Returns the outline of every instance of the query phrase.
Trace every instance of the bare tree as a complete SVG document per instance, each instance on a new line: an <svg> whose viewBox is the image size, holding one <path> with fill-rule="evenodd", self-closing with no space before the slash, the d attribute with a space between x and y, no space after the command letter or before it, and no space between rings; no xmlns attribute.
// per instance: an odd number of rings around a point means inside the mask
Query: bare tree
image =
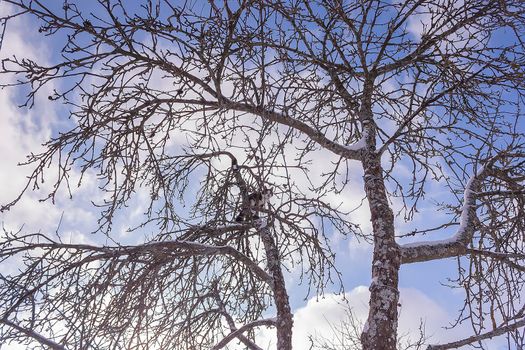
<svg viewBox="0 0 525 350"><path fill-rule="evenodd" d="M70 106L73 126L50 139L43 154L32 154L26 162L35 168L24 192L50 176L47 169L58 169L58 176L48 199L53 201L59 188L69 188L70 169L78 169L83 177L94 168L108 197L102 205L99 230L110 237L114 218L140 187L149 190L151 201L143 225L155 225L157 233L140 246L95 246L64 243L45 234L6 233L0 254L5 261L23 255L27 267L16 276L2 276L2 340L29 338L55 348L221 348L234 339L255 350L254 330L262 325L277 328L277 349L291 349L292 319L282 268L298 263L308 284L318 292L338 277L327 236L334 230L370 239L374 244L369 317L359 338L363 349L396 349L400 265L456 257L460 273L455 284L466 290L465 306L457 320L471 322L475 335L465 340L431 347L445 350L506 333L510 343L523 346L524 305L522 299L525 219L523 97L525 59L523 43L525 4L520 0L506 0L288 1L189 2L100 0L95 3L69 1L5 0L21 16L31 16L40 22L40 34L67 40L53 66L16 57L2 60L2 73L17 77L16 83L32 87L24 105L31 106L42 87L58 80L65 82L48 99ZM372 220L373 232L362 232L328 197L349 190L349 164L362 165L363 185ZM394 220L410 222L424 202L450 214L447 221L435 227L395 232ZM234 216L247 205L248 195L272 187L275 191L270 206L261 209L261 219L233 223ZM428 234L444 238L456 226L456 233L446 239L399 245L397 239ZM441 203L424 198L432 184L448 189L450 195ZM325 157L321 177L311 175L320 156ZM182 209L180 203L191 197L191 210ZM402 201L402 207L394 213L393 199ZM8 211L20 197L1 208ZM272 309L277 317L263 317Z"/></svg>

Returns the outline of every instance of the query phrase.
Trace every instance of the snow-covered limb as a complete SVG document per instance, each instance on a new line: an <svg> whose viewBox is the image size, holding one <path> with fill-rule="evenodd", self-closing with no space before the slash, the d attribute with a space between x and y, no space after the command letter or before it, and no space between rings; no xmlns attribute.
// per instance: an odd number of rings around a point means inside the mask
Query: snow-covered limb
<svg viewBox="0 0 525 350"><path fill-rule="evenodd" d="M232 332L225 337L210 350L217 350L221 349L226 346L229 342L238 337L238 336L251 329L262 326L276 326L276 319L272 318L267 319L257 320L244 325L236 330Z"/></svg>
<svg viewBox="0 0 525 350"><path fill-rule="evenodd" d="M477 335L472 336L461 340L445 344L435 345L429 345L426 350L441 350L454 349L483 340L492 338L512 331L525 326L525 319L521 319L521 320L509 325L502 326L495 329L491 331Z"/></svg>
<svg viewBox="0 0 525 350"><path fill-rule="evenodd" d="M485 167L481 167L469 180L466 185L464 192L463 201L458 229L453 236L445 240L427 241L418 242L400 245L401 257L402 263L411 263L451 257L465 254L467 245L474 233L474 223L476 219L476 195L480 188L483 178L487 175L487 171Z"/></svg>
<svg viewBox="0 0 525 350"><path fill-rule="evenodd" d="M66 350L65 347L51 340L32 330L24 328L15 323L10 321L6 319L1 319L0 322L4 324L33 339L37 341L41 344L46 346L53 350Z"/></svg>

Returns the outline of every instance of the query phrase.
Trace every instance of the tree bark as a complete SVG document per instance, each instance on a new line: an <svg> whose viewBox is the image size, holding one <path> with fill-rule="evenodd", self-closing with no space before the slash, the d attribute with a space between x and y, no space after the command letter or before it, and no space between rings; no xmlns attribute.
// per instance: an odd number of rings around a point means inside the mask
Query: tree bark
<svg viewBox="0 0 525 350"><path fill-rule="evenodd" d="M273 279L274 297L277 313L276 327L277 331L277 350L292 350L292 339L293 317L289 303L289 299L286 288L285 283L280 264L279 253L274 240L268 228L265 227L259 230L259 231L265 250L267 261L267 268Z"/></svg>
<svg viewBox="0 0 525 350"><path fill-rule="evenodd" d="M373 77L372 75L363 88L363 97L359 117L363 126L363 133L366 145L362 152L361 163L363 167L365 191L370 210L374 240L374 252L372 264L372 281L370 285L370 307L367 321L361 335L361 342L364 350L395 350L397 342L397 308L399 297L398 282L401 259L400 249L395 240L394 221L394 215L388 202L381 164L381 153L376 152L376 141L377 127L373 119L372 106Z"/></svg>
<svg viewBox="0 0 525 350"><path fill-rule="evenodd" d="M374 241L374 247L372 269L372 280L370 287L369 315L361 336L361 342L364 350L396 350L397 338L398 312L397 310L399 297L398 284L398 276L401 259L400 249L395 240L394 217L393 212L390 207L386 191L381 162L381 153L376 151L376 141L377 127L373 119L372 104L372 93L374 89L374 76L370 75L363 88L363 94L359 117L363 127L363 135L366 146L361 151L361 162L364 173L364 188L368 200L371 217Z"/></svg>
<svg viewBox="0 0 525 350"><path fill-rule="evenodd" d="M363 350L396 350L397 336L398 313L397 309L399 297L398 286L398 275L400 264L400 255L399 248L395 241L394 222L394 217L387 198L379 155L372 151L366 151L364 155L362 164L364 169L365 189L369 203L374 237L374 245L372 275L372 281L370 289L369 315L361 337Z"/></svg>

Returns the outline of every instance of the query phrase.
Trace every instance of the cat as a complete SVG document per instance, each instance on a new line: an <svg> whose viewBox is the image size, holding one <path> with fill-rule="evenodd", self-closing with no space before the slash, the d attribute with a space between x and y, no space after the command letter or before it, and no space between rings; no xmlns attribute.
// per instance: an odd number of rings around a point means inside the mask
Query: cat
<svg viewBox="0 0 525 350"><path fill-rule="evenodd" d="M259 192L250 193L246 199L247 203L244 203L244 207L243 207L238 215L235 220L237 222L245 222L250 220L259 219L258 211L264 208L273 194L273 189L263 188L263 190Z"/></svg>

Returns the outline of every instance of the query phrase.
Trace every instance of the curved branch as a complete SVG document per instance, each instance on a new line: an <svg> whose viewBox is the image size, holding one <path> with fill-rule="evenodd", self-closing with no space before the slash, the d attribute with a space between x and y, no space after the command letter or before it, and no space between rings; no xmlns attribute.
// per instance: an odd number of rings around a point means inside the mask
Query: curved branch
<svg viewBox="0 0 525 350"><path fill-rule="evenodd" d="M226 346L229 342L243 333L253 328L263 326L271 326L275 327L276 323L275 319L271 318L272 319L267 319L257 320L242 326L236 330L232 332L215 345L211 350L218 350Z"/></svg>
<svg viewBox="0 0 525 350"><path fill-rule="evenodd" d="M421 54L428 50L433 46L439 44L440 41L455 33L462 28L473 23L484 16L489 11L493 9L493 3L489 2L484 6L463 21L459 21L446 30L438 34L423 36L421 43L410 53L392 63L387 64L377 68L378 74L384 74L399 69L401 69L413 63L419 59Z"/></svg>
<svg viewBox="0 0 525 350"><path fill-rule="evenodd" d="M401 264L427 261L457 256L466 254L467 248L467 243L471 240L475 230L474 224L477 218L476 213L476 199L483 179L488 175L489 171L488 167L482 167L468 181L464 191L464 197L459 226L460 226L454 235L448 239L433 241L427 241L405 244L400 246L401 260ZM494 162L493 158L490 163Z"/></svg>
<svg viewBox="0 0 525 350"><path fill-rule="evenodd" d="M214 296L214 297L219 306L220 310L221 310L224 317L225 317L229 327L232 332L237 331L238 329L233 318L226 310L226 308L223 302L218 295L218 291L214 291L217 293ZM248 349L253 350L263 350L259 346L242 334L238 334L237 337Z"/></svg>
<svg viewBox="0 0 525 350"><path fill-rule="evenodd" d="M525 327L525 319L524 319L509 325L499 327L491 331L477 335L472 336L461 340L445 344L437 345L429 345L426 350L444 350L457 348L476 342L483 340L492 338L512 331L521 327Z"/></svg>
<svg viewBox="0 0 525 350"><path fill-rule="evenodd" d="M222 254L231 256L243 264L263 281L273 287L273 279L265 270L260 267L246 255L231 246L216 246L184 241L173 241L169 242L156 242L151 245L156 246L162 246L168 243L168 248L171 244L175 244L175 248L184 248L189 250L193 250L196 254L211 255L218 255ZM234 225L239 226L245 227L242 225Z"/></svg>
<svg viewBox="0 0 525 350"><path fill-rule="evenodd" d="M93 258L99 258L114 257L133 254L151 252L163 249L171 251L179 249L183 249L185 254L194 255L228 255L243 264L262 280L271 286L273 285L272 279L270 275L247 256L233 247L225 245L220 246L210 245L182 240L175 240L173 241L153 242L135 246L107 247L100 247L82 244L68 244L52 242L53 243L40 243L32 244L28 247L23 247L27 250L40 248L49 249L73 249L98 252L104 252ZM234 230L245 228L245 225L232 225L230 226L219 227L213 232L228 232ZM23 249L21 247L17 252Z"/></svg>
<svg viewBox="0 0 525 350"><path fill-rule="evenodd" d="M286 114L280 113L276 111L265 109L261 107L249 105L232 101L226 101L228 108L232 110L247 112L258 116L264 119L284 125L299 131L308 136L319 145L338 155L348 159L359 160L362 158L360 149L363 147L354 147L354 145L343 145L330 139L318 130L297 119L293 118Z"/></svg>
<svg viewBox="0 0 525 350"><path fill-rule="evenodd" d="M19 332L35 340L41 344L46 346L54 350L67 350L65 347L51 340L32 330L24 328L18 325L17 324L6 319L0 319L0 323L8 326L15 329Z"/></svg>
<svg viewBox="0 0 525 350"><path fill-rule="evenodd" d="M4 320L17 308L20 303L44 285L57 278L68 271L79 266L95 261L103 259L115 258L121 256L152 252L163 250L170 252L178 249L182 249L185 255L227 255L244 265L258 277L262 281L266 283L273 289L273 279L264 269L260 267L246 255L231 246L215 246L181 240L175 241L151 242L136 246L122 246L116 247L98 246L83 244L69 244L53 241L46 237L45 238L49 241L45 243L30 243L24 246L13 245L10 247L6 246L14 241L20 242L24 239L31 236L25 236L21 239L9 240L0 244L0 257L12 256L27 251L38 249L48 249L55 250L66 249L97 253L96 255L87 256L79 261L69 265L60 271L54 274L35 287L29 290L20 297L17 303L11 306L4 314ZM242 229L246 229L247 225L230 225L228 226L221 226L214 229L205 227L200 229L211 231L215 233L222 233ZM40 233L35 236L42 236Z"/></svg>

